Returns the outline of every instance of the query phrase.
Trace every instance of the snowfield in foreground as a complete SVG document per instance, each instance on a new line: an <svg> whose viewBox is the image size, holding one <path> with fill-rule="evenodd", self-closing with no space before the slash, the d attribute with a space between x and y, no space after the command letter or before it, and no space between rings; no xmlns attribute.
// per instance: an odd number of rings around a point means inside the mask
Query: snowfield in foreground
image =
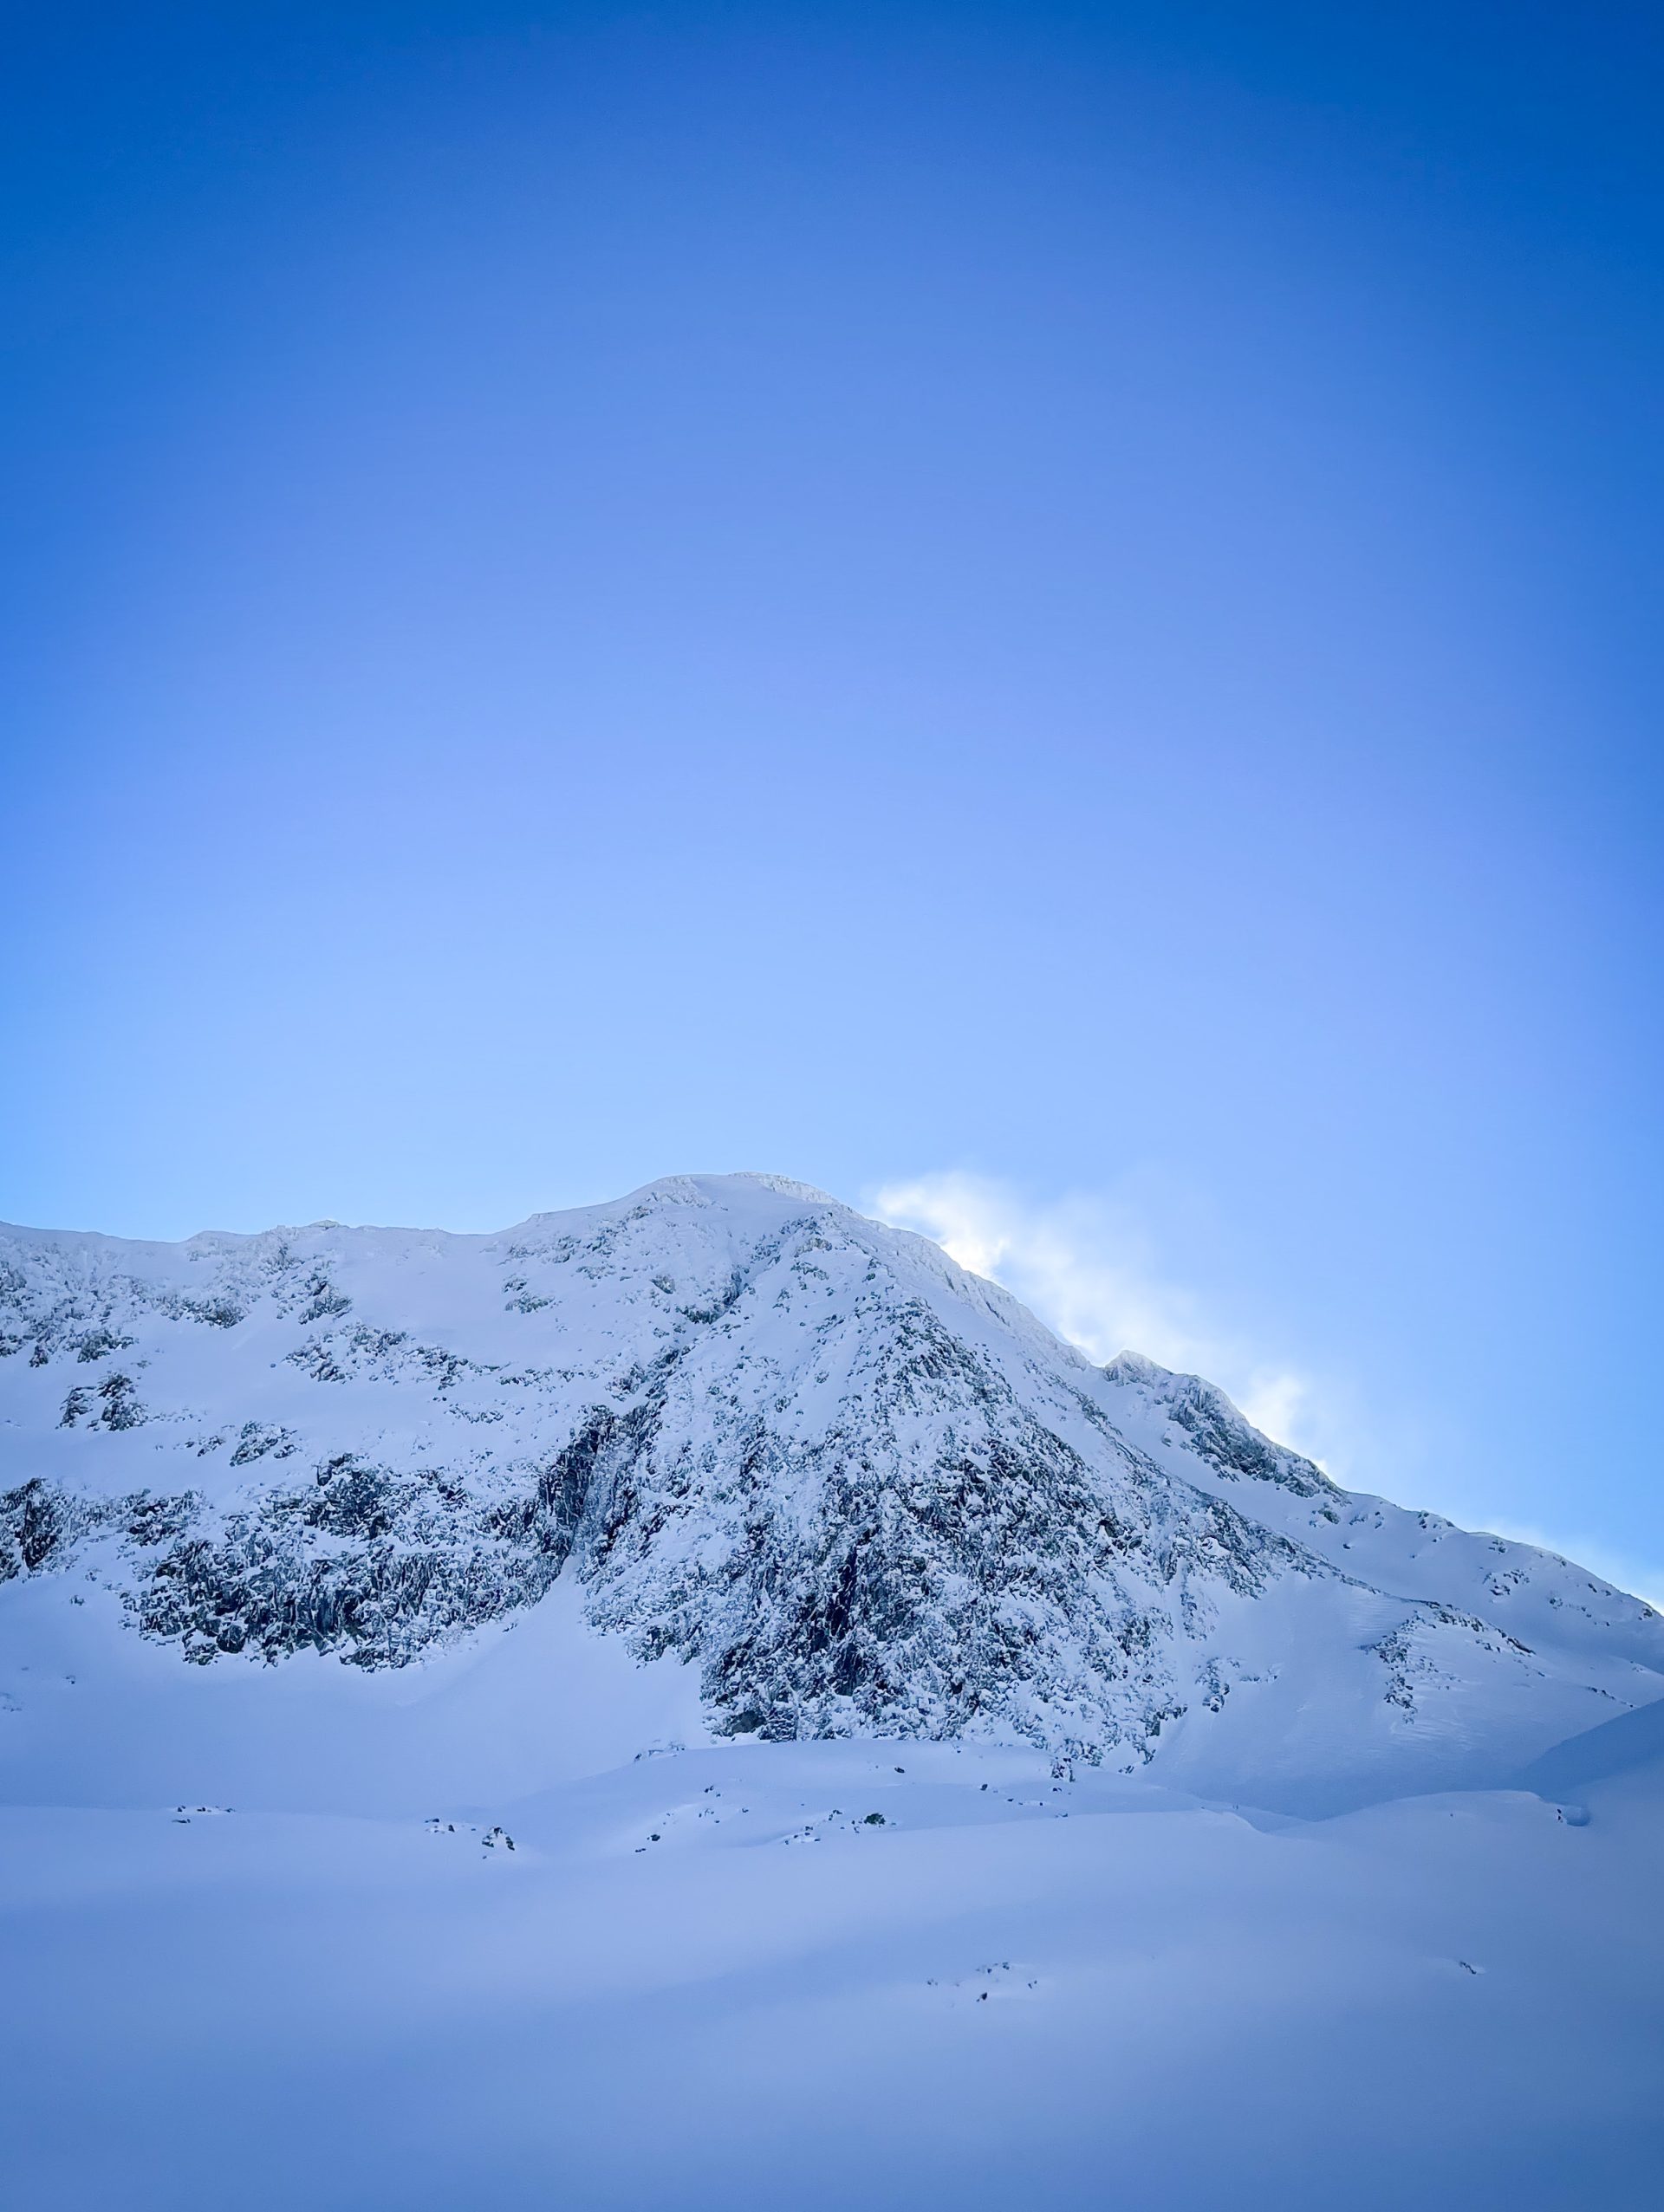
<svg viewBox="0 0 1664 2212"><path fill-rule="evenodd" d="M14 1809L0 1813L7 1999L3 2013L4 2161L20 2202L71 2207L548 2208L1002 2207L1576 2207L1649 2202L1663 2145L1664 1923L1655 1904L1664 1762L1585 1781L1568 1807L1521 1789L1401 1800L1315 1823L1199 1802L1140 1776L1054 1781L1043 1757L992 1747L842 1742L728 1745L645 1759L513 1802L375 1820L321 1811Z"/></svg>
<svg viewBox="0 0 1664 2212"><path fill-rule="evenodd" d="M1664 2148L1664 1923L1654 1896L1664 1815L1664 1625L1643 1605L1552 1556L1348 1492L1251 1429L1217 1391L1128 1355L1102 1370L934 1249L777 1177L689 1177L491 1237L315 1227L158 1247L23 1230L0 1233L0 2163L16 2199L80 2206L678 2206L1578 2205L1650 2192Z"/></svg>

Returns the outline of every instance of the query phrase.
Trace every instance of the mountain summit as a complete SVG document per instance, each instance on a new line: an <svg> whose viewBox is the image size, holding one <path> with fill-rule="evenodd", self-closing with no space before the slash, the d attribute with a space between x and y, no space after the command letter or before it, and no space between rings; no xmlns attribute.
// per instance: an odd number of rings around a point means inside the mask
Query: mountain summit
<svg viewBox="0 0 1664 2212"><path fill-rule="evenodd" d="M0 1616L27 1591L96 1612L182 1676L327 1661L340 1676L403 1672L523 1620L562 1586L586 1637L696 1670L699 1724L716 1737L892 1736L1028 1742L1059 1761L1160 1768L1188 1787L1368 1795L1510 1770L1566 1736L1664 1695L1664 1623L1647 1606L1553 1555L1349 1492L1252 1428L1219 1390L1128 1352L1101 1368L926 1240L871 1222L811 1187L772 1176L688 1176L489 1236L318 1225L162 1245L12 1229L0 1243ZM555 1667L542 1690L551 1709L588 1677Z"/></svg>

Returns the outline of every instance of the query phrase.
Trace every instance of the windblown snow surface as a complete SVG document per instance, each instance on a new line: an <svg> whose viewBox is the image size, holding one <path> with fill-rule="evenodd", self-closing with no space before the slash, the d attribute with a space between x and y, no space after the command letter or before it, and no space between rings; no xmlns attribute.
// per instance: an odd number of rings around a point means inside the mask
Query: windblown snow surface
<svg viewBox="0 0 1664 2212"><path fill-rule="evenodd" d="M1216 1389L1128 1354L1102 1369L937 1249L780 1177L692 1177L488 1237L322 1225L164 1246L16 1229L0 1233L0 2165L14 2201L61 2206L645 2207L1566 2206L1648 2200L1664 2155L1664 1624L1642 1604L1553 1556L1349 1492L1252 1429Z"/></svg>

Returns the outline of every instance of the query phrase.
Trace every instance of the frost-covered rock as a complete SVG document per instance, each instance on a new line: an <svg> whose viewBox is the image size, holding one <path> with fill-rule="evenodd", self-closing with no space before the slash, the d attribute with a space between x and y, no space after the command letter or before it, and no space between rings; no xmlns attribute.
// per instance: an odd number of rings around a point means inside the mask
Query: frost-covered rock
<svg viewBox="0 0 1664 2212"><path fill-rule="evenodd" d="M1254 1737L1263 1761L1331 1740L1349 1758L1485 1744L1512 1759L1664 1690L1664 1625L1645 1607L1559 1560L1338 1490L1314 1465L1258 1434L1215 1388L1126 1354L1103 1371L933 1247L781 1177L673 1177L616 1203L536 1218L498 1236L314 1227L163 1246L19 1230L0 1236L0 1583L80 1570L114 1592L134 1630L206 1666L328 1652L358 1668L398 1667L536 1603L562 1574L577 1577L594 1627L698 1665L712 1726L725 1735L1018 1735L1065 1759L1205 1761L1214 1743Z"/></svg>

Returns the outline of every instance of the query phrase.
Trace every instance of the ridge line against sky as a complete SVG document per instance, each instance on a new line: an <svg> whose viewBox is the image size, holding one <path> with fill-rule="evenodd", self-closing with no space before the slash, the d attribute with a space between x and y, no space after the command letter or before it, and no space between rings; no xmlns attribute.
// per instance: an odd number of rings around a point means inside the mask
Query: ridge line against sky
<svg viewBox="0 0 1664 2212"><path fill-rule="evenodd" d="M1368 1409L1341 1378L1315 1374L1254 1343L1251 1330L1227 1329L1196 1294L1161 1277L1148 1234L1128 1194L1073 1193L1050 1203L1033 1203L1011 1184L951 1171L881 1186L865 1203L876 1218L928 1236L965 1268L1000 1283L1058 1334L1102 1364L1127 1349L1217 1385L1261 1431L1310 1457L1345 1489L1369 1488L1411 1509L1435 1508L1465 1526L1461 1492L1435 1464L1417 1482L1394 1481L1387 1449L1370 1437L1371 1423L1392 1420L1389 1409ZM1524 1524L1493 1513L1480 1524L1492 1532L1579 1563L1664 1612L1664 1563L1631 1556L1596 1534Z"/></svg>

